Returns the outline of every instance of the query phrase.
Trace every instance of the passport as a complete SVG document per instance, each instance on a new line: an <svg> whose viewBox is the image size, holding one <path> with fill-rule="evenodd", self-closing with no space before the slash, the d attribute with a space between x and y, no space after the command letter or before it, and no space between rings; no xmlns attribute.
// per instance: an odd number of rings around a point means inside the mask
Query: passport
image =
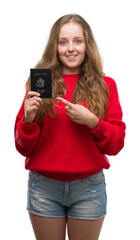
<svg viewBox="0 0 140 240"><path fill-rule="evenodd" d="M40 93L40 97L43 98L52 98L52 69L46 68L42 69L44 68L39 69L34 68L30 69L31 81L31 91L34 91Z"/></svg>

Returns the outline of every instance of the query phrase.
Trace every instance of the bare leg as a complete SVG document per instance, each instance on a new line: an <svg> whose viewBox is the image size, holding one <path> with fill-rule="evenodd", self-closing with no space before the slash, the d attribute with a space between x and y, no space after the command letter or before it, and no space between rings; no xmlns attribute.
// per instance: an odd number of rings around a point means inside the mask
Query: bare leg
<svg viewBox="0 0 140 240"><path fill-rule="evenodd" d="M96 220L86 220L70 218L67 219L68 227L68 232L69 240L98 240L101 229L104 219L104 217Z"/></svg>
<svg viewBox="0 0 140 240"><path fill-rule="evenodd" d="M29 212L29 214L32 225L36 238L36 240L65 240L66 226L66 218L59 218L43 217L33 214Z"/></svg>

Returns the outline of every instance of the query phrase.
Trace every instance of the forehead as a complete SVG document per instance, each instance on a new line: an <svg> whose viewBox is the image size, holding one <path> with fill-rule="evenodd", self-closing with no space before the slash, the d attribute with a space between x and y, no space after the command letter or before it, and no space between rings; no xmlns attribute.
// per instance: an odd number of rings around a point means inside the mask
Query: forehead
<svg viewBox="0 0 140 240"><path fill-rule="evenodd" d="M83 31L83 29L81 25L77 23L73 22L69 22L71 23L67 23L63 25L60 29L59 34L59 38L66 38L71 37L82 36L80 37L84 36Z"/></svg>

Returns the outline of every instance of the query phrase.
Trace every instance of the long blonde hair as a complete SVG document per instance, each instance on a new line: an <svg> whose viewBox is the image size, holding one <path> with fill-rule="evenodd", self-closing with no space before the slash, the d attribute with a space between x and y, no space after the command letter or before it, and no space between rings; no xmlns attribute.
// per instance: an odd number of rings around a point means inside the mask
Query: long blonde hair
<svg viewBox="0 0 140 240"><path fill-rule="evenodd" d="M108 97L109 93L108 88L106 84L103 79L104 75L102 69L102 64L99 52L91 29L88 23L80 16L76 14L69 14L60 18L56 21L52 27L47 45L41 59L34 68L52 68L52 99L43 99L43 104L39 108L37 112L37 116L38 120L43 120L47 112L51 116L56 116L57 114L55 109L55 105L56 97L60 96L65 98L66 92L66 85L62 75L63 75L62 68L62 64L59 58L57 50L59 32L61 27L66 23L73 22L78 23L82 27L86 45L86 53L85 58L83 62L80 67L79 79L78 79L72 98L72 103L77 103L82 104L85 100L88 107L90 111L91 111L103 120L108 106ZM26 90L30 92L30 75L26 84Z"/></svg>

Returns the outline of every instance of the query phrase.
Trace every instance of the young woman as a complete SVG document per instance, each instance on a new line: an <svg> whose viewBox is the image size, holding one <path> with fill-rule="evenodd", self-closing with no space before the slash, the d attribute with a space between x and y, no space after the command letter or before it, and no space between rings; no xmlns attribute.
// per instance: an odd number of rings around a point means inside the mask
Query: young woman
<svg viewBox="0 0 140 240"><path fill-rule="evenodd" d="M90 27L86 21L79 15L71 14L62 17L56 21L51 30L50 37L43 55L36 68L52 68L53 80L52 99L41 99L39 93L30 91L30 75L26 85L26 93L25 98L16 119L15 128L15 142L17 150L25 157L26 155L25 168L29 170L28 191L28 196L27 207L36 238L39 240L65 240L66 224L67 223L69 240L97 240L99 236L102 225L106 212L106 190L103 169L108 169L110 165L106 155L115 155L124 147L125 128L125 124L122 120L122 111L119 100L116 84L112 78L104 76L100 56Z"/></svg>

